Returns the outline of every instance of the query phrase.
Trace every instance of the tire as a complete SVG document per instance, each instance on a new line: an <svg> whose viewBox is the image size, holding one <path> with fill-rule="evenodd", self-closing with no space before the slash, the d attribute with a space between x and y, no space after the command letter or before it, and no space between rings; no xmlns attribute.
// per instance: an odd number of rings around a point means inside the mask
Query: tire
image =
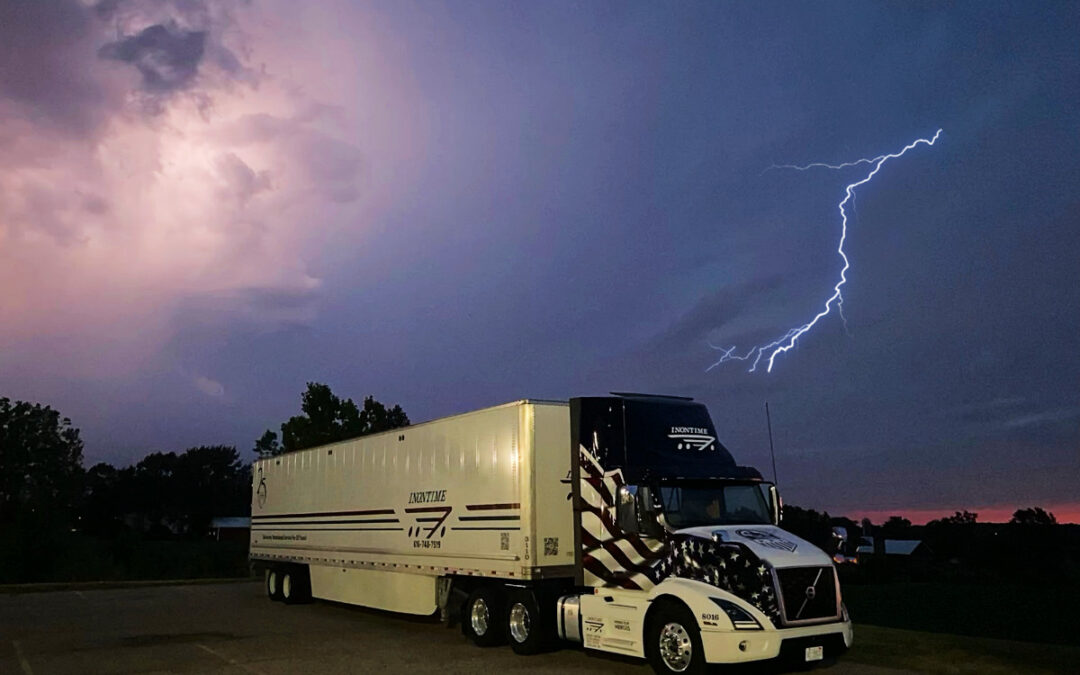
<svg viewBox="0 0 1080 675"><path fill-rule="evenodd" d="M265 586L267 597L272 601L279 601L282 599L281 594L281 570L277 567L269 567L265 573Z"/></svg>
<svg viewBox="0 0 1080 675"><path fill-rule="evenodd" d="M482 586L471 593L463 606L461 620L463 633L476 645L482 647L498 646L506 643L505 595L502 589L495 586Z"/></svg>
<svg viewBox="0 0 1080 675"><path fill-rule="evenodd" d="M280 588L281 598L286 604L300 604L309 602L311 598L309 577L307 567L302 565L286 567L281 574Z"/></svg>
<svg viewBox="0 0 1080 675"><path fill-rule="evenodd" d="M552 623L551 618L544 613L535 593L530 590L518 590L511 593L508 599L506 614L506 634L510 645L514 652L520 655L531 655L546 651L553 642L551 633Z"/></svg>
<svg viewBox="0 0 1080 675"><path fill-rule="evenodd" d="M650 617L646 630L646 655L655 673L662 675L678 674L683 675L702 675L708 671L698 625L694 616L683 604L669 601L657 607Z"/></svg>

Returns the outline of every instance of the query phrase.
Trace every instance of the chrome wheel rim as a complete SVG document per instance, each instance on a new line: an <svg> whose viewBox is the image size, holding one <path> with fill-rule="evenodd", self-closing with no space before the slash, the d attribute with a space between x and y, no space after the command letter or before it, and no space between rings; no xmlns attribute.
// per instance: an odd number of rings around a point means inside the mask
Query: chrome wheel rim
<svg viewBox="0 0 1080 675"><path fill-rule="evenodd" d="M667 668L674 672L684 672L689 666L692 659L692 644L689 634L681 624L672 622L664 625L660 632L659 639L659 649L662 660Z"/></svg>
<svg viewBox="0 0 1080 675"><path fill-rule="evenodd" d="M288 600L291 596L291 574L285 574L282 580L282 596Z"/></svg>
<svg viewBox="0 0 1080 675"><path fill-rule="evenodd" d="M509 619L509 624L510 632L514 640L518 643L523 643L529 638L530 624L530 618L527 608L520 602L514 604L510 610Z"/></svg>
<svg viewBox="0 0 1080 675"><path fill-rule="evenodd" d="M490 612L484 598L477 598L473 604L470 613L470 624L473 631L476 635L481 636L485 635L489 626Z"/></svg>
<svg viewBox="0 0 1080 675"><path fill-rule="evenodd" d="M268 590L270 595L274 595L277 590L277 579L276 572L270 572L268 575Z"/></svg>

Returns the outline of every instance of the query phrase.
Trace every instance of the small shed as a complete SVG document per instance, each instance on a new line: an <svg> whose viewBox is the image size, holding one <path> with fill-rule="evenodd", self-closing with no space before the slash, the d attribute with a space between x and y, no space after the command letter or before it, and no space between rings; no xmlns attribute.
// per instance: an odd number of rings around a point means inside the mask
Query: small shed
<svg viewBox="0 0 1080 675"><path fill-rule="evenodd" d="M856 556L869 555L874 554L874 542L873 537L865 535L859 537L857 544L856 551Z"/></svg>
<svg viewBox="0 0 1080 675"><path fill-rule="evenodd" d="M215 540L246 540L250 538L251 517L215 517L211 519L210 527L211 533Z"/></svg>
<svg viewBox="0 0 1080 675"><path fill-rule="evenodd" d="M898 556L919 558L930 557L929 547L924 544L921 540L907 540L885 539L883 542L885 555L890 556Z"/></svg>
<svg viewBox="0 0 1080 675"><path fill-rule="evenodd" d="M921 540L879 539L864 536L859 539L856 555L863 558L879 555L895 559L921 559L931 557L931 552L928 546Z"/></svg>

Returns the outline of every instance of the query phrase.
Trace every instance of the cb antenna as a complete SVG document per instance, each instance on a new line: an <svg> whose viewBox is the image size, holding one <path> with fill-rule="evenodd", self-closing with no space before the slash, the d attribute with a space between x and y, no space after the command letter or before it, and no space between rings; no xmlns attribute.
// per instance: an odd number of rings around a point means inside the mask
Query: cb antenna
<svg viewBox="0 0 1080 675"><path fill-rule="evenodd" d="M765 401L765 408L767 420L767 424L770 447L770 452L772 463L773 475L774 479L773 482L778 485L773 438L771 426L771 419L768 401Z"/></svg>

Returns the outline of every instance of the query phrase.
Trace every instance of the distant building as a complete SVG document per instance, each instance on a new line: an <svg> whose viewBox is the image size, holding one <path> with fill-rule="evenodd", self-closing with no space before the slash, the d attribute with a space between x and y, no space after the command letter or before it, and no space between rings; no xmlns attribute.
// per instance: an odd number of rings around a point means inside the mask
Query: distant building
<svg viewBox="0 0 1080 675"><path fill-rule="evenodd" d="M865 555L871 555L875 552L874 540L872 536L864 535L859 537L855 552L857 557Z"/></svg>
<svg viewBox="0 0 1080 675"><path fill-rule="evenodd" d="M930 554L929 547L924 544L921 540L905 540L885 539L883 542L885 555L890 556L899 556L928 557Z"/></svg>
<svg viewBox="0 0 1080 675"><path fill-rule="evenodd" d="M902 559L922 559L931 557L931 552L928 546L921 540L877 539L867 536L861 536L856 551L856 556L862 558L877 555Z"/></svg>
<svg viewBox="0 0 1080 675"><path fill-rule="evenodd" d="M211 533L215 540L248 540L250 535L251 520L250 517L216 517L211 519L210 528Z"/></svg>

